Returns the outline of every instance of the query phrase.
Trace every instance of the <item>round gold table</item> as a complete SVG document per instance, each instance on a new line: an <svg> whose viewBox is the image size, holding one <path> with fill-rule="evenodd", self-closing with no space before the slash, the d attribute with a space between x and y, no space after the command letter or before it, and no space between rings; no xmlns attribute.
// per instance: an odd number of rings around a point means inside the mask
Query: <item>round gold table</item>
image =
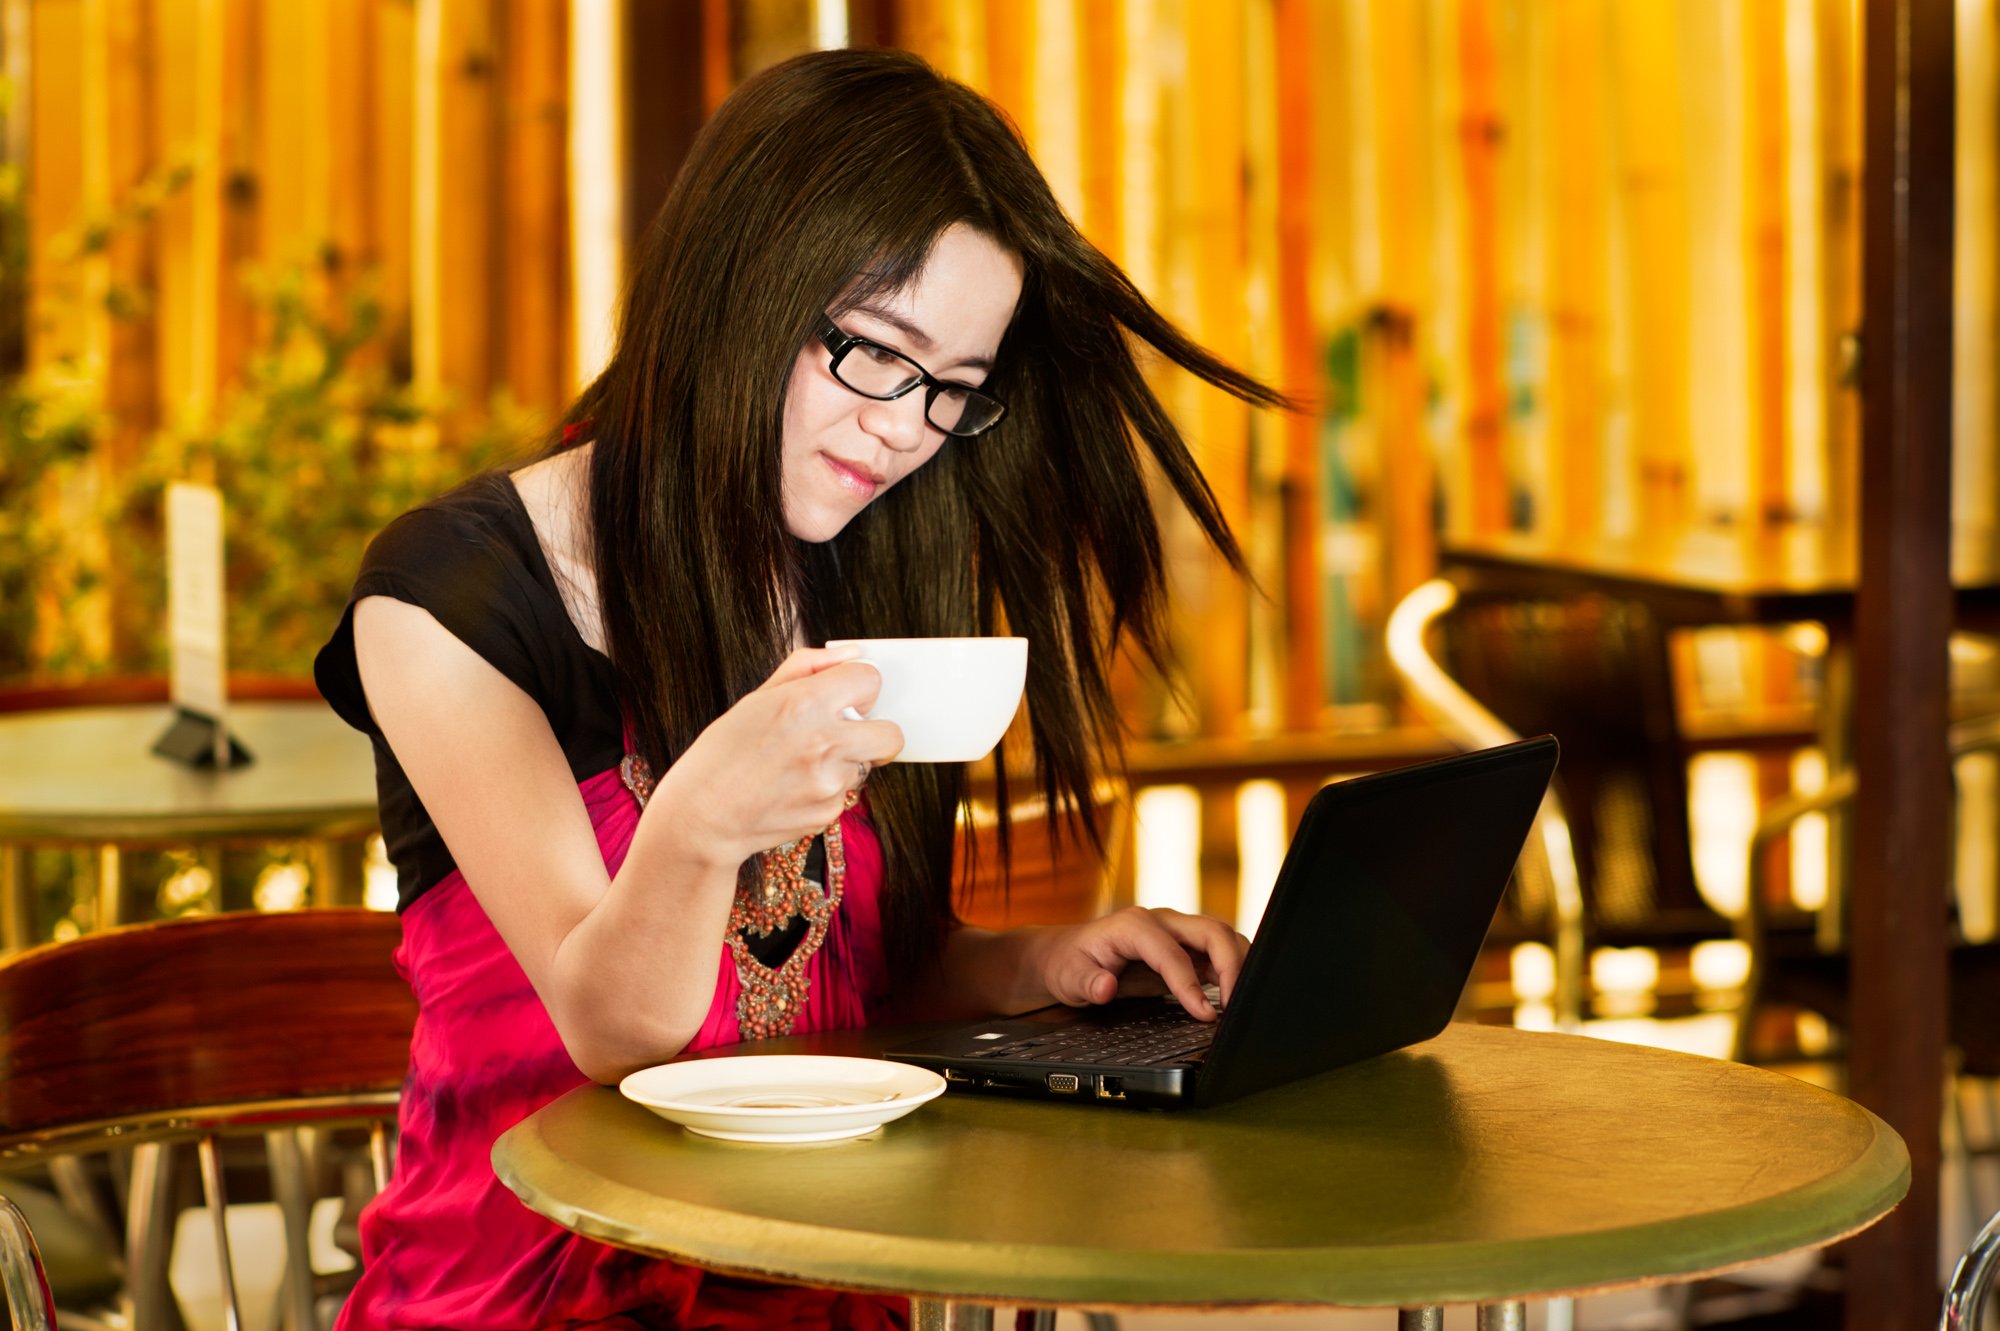
<svg viewBox="0 0 2000 1331"><path fill-rule="evenodd" d="M174 709L163 704L62 708L0 715L0 943L8 951L32 941L21 849L25 844L54 842L90 845L100 851L100 923L117 923L118 852L126 848L232 838L313 839L322 845L315 883L355 877L359 863L335 866L329 839L360 836L377 825L373 753L369 740L342 722L323 701L248 701L231 706L229 723L253 756L251 765L220 771L196 770L154 755L149 749L171 721Z"/></svg>
<svg viewBox="0 0 2000 1331"><path fill-rule="evenodd" d="M1794 1079L1741 1065L1582 1038L1459 1024L1429 1043L1204 1112L1149 1112L949 1094L865 1139L822 1146L738 1146L691 1136L601 1086L565 1094L501 1136L492 1153L496 1172L529 1206L567 1228L603 1241L721 1271L792 1283L910 1294L917 1325L944 1325L949 1304L1120 1307L1376 1306L1405 1308L1405 1325L1430 1325L1447 1302L1517 1309L1519 1300L1690 1278L1841 1239L1883 1216L1907 1191L1910 1162L1900 1137L1866 1109ZM865 1052L879 1032L758 1044L756 1052Z"/></svg>

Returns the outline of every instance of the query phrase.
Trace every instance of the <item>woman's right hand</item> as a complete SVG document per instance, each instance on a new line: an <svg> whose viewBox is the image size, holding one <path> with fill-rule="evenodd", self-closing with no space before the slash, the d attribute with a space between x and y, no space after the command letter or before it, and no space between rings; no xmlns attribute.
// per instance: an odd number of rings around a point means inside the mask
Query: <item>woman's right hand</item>
<svg viewBox="0 0 2000 1331"><path fill-rule="evenodd" d="M881 677L875 666L856 661L860 648L796 648L765 682L708 725L659 782L690 843L717 865L736 865L758 852L819 832L840 818L848 792L861 786L870 767L893 759L903 746L901 727L887 720L852 720L843 712L866 713L880 692Z"/></svg>

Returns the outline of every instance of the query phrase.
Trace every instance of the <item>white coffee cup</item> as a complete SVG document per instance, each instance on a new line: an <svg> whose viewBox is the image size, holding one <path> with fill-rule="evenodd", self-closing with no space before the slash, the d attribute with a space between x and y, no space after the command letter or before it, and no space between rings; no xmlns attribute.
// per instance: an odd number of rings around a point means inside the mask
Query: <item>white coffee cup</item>
<svg viewBox="0 0 2000 1331"><path fill-rule="evenodd" d="M882 686L866 717L895 721L904 733L904 747L896 762L953 762L978 760L990 752L1002 737L1017 710L1025 682L1027 639L1015 637L926 637L829 641L828 647L859 647L862 660L874 665L882 676Z"/></svg>

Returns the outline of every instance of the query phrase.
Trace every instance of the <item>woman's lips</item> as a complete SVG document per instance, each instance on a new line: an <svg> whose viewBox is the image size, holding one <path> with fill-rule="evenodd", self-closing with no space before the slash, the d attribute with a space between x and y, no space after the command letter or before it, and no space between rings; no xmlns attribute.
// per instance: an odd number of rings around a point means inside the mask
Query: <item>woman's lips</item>
<svg viewBox="0 0 2000 1331"><path fill-rule="evenodd" d="M885 478L860 464L846 461L829 454L822 454L839 483L863 499L871 499L884 483Z"/></svg>

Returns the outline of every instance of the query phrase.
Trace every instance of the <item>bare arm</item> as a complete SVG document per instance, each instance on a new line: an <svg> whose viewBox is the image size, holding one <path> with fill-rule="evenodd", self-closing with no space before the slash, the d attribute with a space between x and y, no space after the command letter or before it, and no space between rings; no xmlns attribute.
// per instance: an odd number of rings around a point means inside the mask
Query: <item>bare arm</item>
<svg viewBox="0 0 2000 1331"><path fill-rule="evenodd" d="M880 684L874 669L844 664L853 649L796 651L765 684L723 715L660 778L617 876L607 874L592 826L557 738L536 703L422 609L393 599L372 596L357 604L354 621L357 662L371 712L477 898L531 982L580 1070L602 1082L671 1057L698 1031L711 1001L738 865L758 851L818 830L836 820L860 762L885 762L902 746L893 723L841 720L842 707L868 708Z"/></svg>
<svg viewBox="0 0 2000 1331"><path fill-rule="evenodd" d="M935 981L911 998L913 1013L936 1018L1018 1012L1056 1002L1077 1006L1106 1003L1116 997L1171 992L1197 1019L1212 1020L1217 1014L1201 990L1204 982L1216 982L1226 1003L1239 973L1248 942L1218 919L1170 910L1132 907L1086 924L1021 928L1000 932L964 926L951 931Z"/></svg>

